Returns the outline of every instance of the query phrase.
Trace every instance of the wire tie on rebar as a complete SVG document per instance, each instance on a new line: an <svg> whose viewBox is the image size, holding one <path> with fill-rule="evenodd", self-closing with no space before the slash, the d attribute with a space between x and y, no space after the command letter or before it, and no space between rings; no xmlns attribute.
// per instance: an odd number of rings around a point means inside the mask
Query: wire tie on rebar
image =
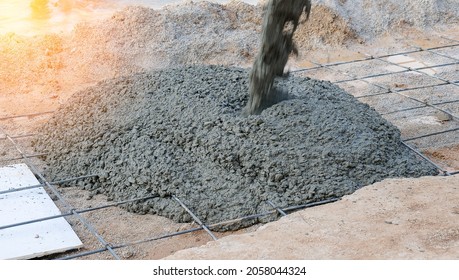
<svg viewBox="0 0 459 280"><path fill-rule="evenodd" d="M280 208L274 205L276 204L273 203L269 200L267 200L266 203L268 204L280 214L283 216L287 216L287 214Z"/></svg>
<svg viewBox="0 0 459 280"><path fill-rule="evenodd" d="M215 236L209 229L194 213L179 199L174 195L170 196L179 203L190 215L193 218L215 241L218 240Z"/></svg>

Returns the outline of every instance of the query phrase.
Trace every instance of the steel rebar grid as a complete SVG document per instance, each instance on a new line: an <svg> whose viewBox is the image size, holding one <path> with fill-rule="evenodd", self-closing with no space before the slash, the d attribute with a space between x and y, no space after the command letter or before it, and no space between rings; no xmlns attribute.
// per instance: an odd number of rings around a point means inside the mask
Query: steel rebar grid
<svg viewBox="0 0 459 280"><path fill-rule="evenodd" d="M119 244L112 244L112 248L117 249L131 246L154 241L168 238L185 234L202 230L205 230L201 225L200 227L194 228L189 229L177 232L166 234L159 236L136 241ZM255 219L266 216L274 214L279 211L273 208L273 210L261 213L255 214L250 215L230 220L208 225L209 228L213 228L235 223L245 220ZM287 207L283 209L279 208L281 211L286 212L294 211L302 209L314 207L338 201L341 198L332 198L326 200L315 202L294 206ZM74 259L103 252L108 249L102 248L97 249L72 255L55 259L58 260L67 260Z"/></svg>
<svg viewBox="0 0 459 280"><path fill-rule="evenodd" d="M365 97L369 97L379 95L390 93L393 93L398 94L404 97L415 101L425 105L431 107L444 113L449 115L459 121L459 117L434 105L424 102L416 98L401 93L402 91L413 90L418 88L412 88L399 90L395 91L390 88L387 88L381 85L357 78L357 80L359 80L369 84L386 90L388 92L376 94L373 95L361 96L359 98ZM433 134L426 135L420 136L416 138L405 139L405 141L410 141L412 140L444 133L457 130L458 129L455 129L451 130L446 130L446 131ZM346 72L340 71L327 66L322 66L328 68L334 71L348 76L352 77L355 76ZM442 84L433 85L436 86L450 84L449 82L445 82ZM311 61L311 63L321 66L318 63ZM420 88L426 88L426 86L422 86L424 87L417 87Z"/></svg>
<svg viewBox="0 0 459 280"><path fill-rule="evenodd" d="M428 48L414 47L418 50L408 51L378 56L366 55L368 57L351 61L323 64L311 61L316 67L300 69L291 72L298 72L323 68L331 69L333 71L338 72L350 77L352 78L350 79L333 82L336 83L340 83L354 81L358 80L385 90L383 93L373 94L356 97L360 98L376 96L388 93L396 93L420 103L425 104L453 117L457 119L459 118L453 114L438 107L434 104L430 104L409 96L400 93L402 92L411 90L452 84L452 85L459 86L458 81L450 81L436 76L432 76L419 70L456 65L459 63L459 59L454 58L446 55L436 53L433 50L455 47L459 46L459 44L454 44L450 45ZM414 71L442 81L444 83L421 87L417 87L397 90L393 90L390 88L366 81L365 79L370 78L396 74L401 73L409 72ZM424 51L433 53L456 61L456 62L423 67L414 69L385 60L381 59L398 55L402 55L420 52L424 52ZM339 71L330 67L360 62L371 60L377 60L403 68L405 68L405 70L382 73L360 77L348 73L344 71ZM459 42L459 41L449 38L444 38L452 41Z"/></svg>
<svg viewBox="0 0 459 280"><path fill-rule="evenodd" d="M386 60L382 59L382 57L374 57L368 54L367 57L380 61L384 63L399 67L404 68L404 70L365 76L355 79L344 80L335 82L335 83L339 83L357 80L361 80L369 78L378 77L382 76L408 72L412 71L444 82L444 84L440 84L428 86L428 87L432 87L451 84L452 85L459 87L459 84L455 81L444 79L435 75L430 75L422 70L450 66L459 64L459 59L446 55L435 52L432 50L440 48L423 48L414 46L419 49L419 52L429 52L435 55L441 56L456 61L452 63L447 63L429 66L413 68ZM403 95L403 96L411 99L418 102L422 103L427 106L430 106L447 114L457 119L459 118L447 111L435 106L436 104L430 104L409 96ZM398 90L398 92L413 90L419 88L407 88L409 89ZM395 55L390 55L385 57L397 56ZM452 39L447 38L449 40L458 42ZM389 88L390 92L392 90ZM450 46L445 47L449 48Z"/></svg>
<svg viewBox="0 0 459 280"><path fill-rule="evenodd" d="M384 58L392 56L409 54L430 50L436 50L446 48L455 47L459 46L459 42L459 41L452 39L448 38L444 38L453 41L458 42L454 44L441 46L422 49L421 48L417 48L414 50L388 54L376 56L372 55L369 57L365 57L360 59L350 60L352 61L337 62L317 65L314 67L303 68L290 71L290 73L302 72L307 71L319 69L323 68L325 66L336 66L349 64L367 61L372 60L376 58Z"/></svg>
<svg viewBox="0 0 459 280"><path fill-rule="evenodd" d="M366 79L381 77L411 72L412 71L416 71L408 67L400 66L398 65L400 64L394 64L394 65L405 69L397 71L378 73L361 77L353 76L354 78L342 80L334 81L333 83L337 84L355 81L359 80ZM416 68L416 70L424 70L434 68L438 68L450 66L457 65L459 64L459 61L457 62L440 64L431 66L428 66ZM447 84L452 84L457 85L455 82L446 80L444 82ZM378 60L388 63L392 63L387 61L380 59ZM436 78L438 77L428 75L431 77ZM342 71L344 72L342 73L348 73L346 72Z"/></svg>
<svg viewBox="0 0 459 280"><path fill-rule="evenodd" d="M459 84L456 83L442 78L434 75L430 75L420 70L411 68L411 67L404 66L401 64L399 64L388 61L378 58L376 58L380 61L385 62L392 65L404 68L407 70L415 72L419 74L427 76L441 81L447 84L455 85L455 86L459 87ZM457 120L459 120L459 116L457 116L432 104L431 104L410 96L402 94L402 96L426 105L436 109L451 116ZM455 65L459 64L459 62L456 62ZM431 68L433 67L428 67Z"/></svg>
<svg viewBox="0 0 459 280"><path fill-rule="evenodd" d="M149 196L122 201L94 207L82 209L81 210L73 209L65 213L64 213L57 215L48 216L37 219L30 220L13 224L0 226L0 230L25 225L31 224L39 222L44 221L55 219L63 217L67 217L73 215L74 213L79 214L90 212L103 209L112 207L116 207L125 204L135 202L151 199L159 196L155 195L151 195L153 196Z"/></svg>
<svg viewBox="0 0 459 280"><path fill-rule="evenodd" d="M7 132L0 125L0 132L8 138L15 148L23 158L24 161L35 175L40 179L45 186L61 201L65 208L67 208L98 240L111 254L115 259L119 260L121 258L113 250L105 240L102 236L99 235L94 227L79 214L75 212L74 208L64 199L54 186L52 186L30 160L26 156L15 140L11 138Z"/></svg>
<svg viewBox="0 0 459 280"><path fill-rule="evenodd" d="M420 109L428 107L428 106L424 104L425 105L420 106L407 108L393 111L388 112L384 113L381 113L381 115L385 115L394 114L401 112L403 112L407 111ZM459 99L455 100L454 100L442 102L432 103L434 105L441 105L454 103L458 103L459 101Z"/></svg>
<svg viewBox="0 0 459 280"><path fill-rule="evenodd" d="M405 89L395 90L391 88L387 88L386 86L376 83L368 81L364 79L361 79L352 74L343 71L337 70L328 66L324 65L322 66L326 68L339 73L350 77L356 80L358 80L368 84L385 90L385 92L374 94L356 97L357 99L361 98L377 96L390 93L394 93L422 104L424 104L437 110L449 115L459 121L459 117L453 114L434 105L425 102L416 98L403 94L404 91L427 88L435 86L439 86L451 84L450 82L445 82L433 85L425 86L414 87ZM320 66L321 64L313 61L309 61L312 63Z"/></svg>
<svg viewBox="0 0 459 280"><path fill-rule="evenodd" d="M99 251L104 252L102 251L106 251L109 249L103 248L105 249L99 249ZM455 172L449 173L452 175L459 173L459 171ZM198 228L192 231L202 230L204 228ZM271 211L271 212L268 213L270 214L275 213L275 211ZM112 246L112 248L119 248L116 246ZM0 118L0 120L4 119L6 118ZM395 55L396 54L393 54L389 56ZM208 226L211 227L212 227L212 225ZM139 241L140 243L142 242L140 241ZM364 59L367 60L369 59ZM319 68L321 67L316 67ZM362 61L364 61L363 59ZM437 105L436 103L435 105ZM125 247L124 245L123 247Z"/></svg>
<svg viewBox="0 0 459 280"><path fill-rule="evenodd" d="M444 113L449 115L457 120L459 120L458 116L456 116L432 104L427 103L420 100L416 98L406 95L400 92L418 89L439 86L453 84L459 86L458 84L448 81L444 81L440 84L397 90L395 91L392 89L376 83L370 82L351 74L344 71L339 71L328 65L324 65L313 61L309 61L319 68L326 68L338 73L343 74L350 77L354 80L358 80L368 84L385 90L386 92L375 94L363 96L355 97L358 98L369 97L391 93L394 93L404 97L415 101L427 106L431 107ZM453 174L444 170L438 165L418 151L412 147L406 144L405 142L426 137L432 136L455 131L459 130L459 126L458 128L450 129L444 131L433 133L423 135L407 139L401 141L403 145L407 146L411 150L428 162L433 165L441 172L445 175L449 175ZM387 61L381 59L383 57L390 57L398 54L392 54L390 55L380 56L379 59L384 62L391 64L391 62ZM434 76L429 75L425 73L421 72L421 73L438 80L442 80L441 78ZM407 69L403 72L411 71L411 68L407 67L402 67ZM428 48L430 49L440 49L436 47L434 48ZM368 60L374 58L370 56ZM337 65L341 65L346 63L340 63ZM359 61L366 61L364 60L356 60ZM394 65L399 66L398 63ZM427 67L428 69L433 67ZM458 44L453 45L457 46Z"/></svg>

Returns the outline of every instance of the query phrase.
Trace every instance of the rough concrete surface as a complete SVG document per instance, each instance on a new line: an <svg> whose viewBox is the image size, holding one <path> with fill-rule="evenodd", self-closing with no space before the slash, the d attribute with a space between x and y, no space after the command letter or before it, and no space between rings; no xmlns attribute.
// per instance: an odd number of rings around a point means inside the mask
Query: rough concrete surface
<svg viewBox="0 0 459 280"><path fill-rule="evenodd" d="M153 195L160 196L141 203L129 204L126 209L134 212L164 215L180 222L191 221L191 217L170 197L176 195L205 223L210 224L270 210L267 200L282 208L349 194L361 187L389 177L416 177L438 173L432 167L401 144L398 130L367 105L359 102L355 98L328 82L294 77L277 80L277 87L289 93L289 98L263 111L259 116L242 117L241 111L247 101L248 85L248 70L213 66L191 66L147 73L101 82L95 86L77 93L57 111L41 132L35 149L47 152L48 176L51 180L98 173L99 177L80 182L80 186L95 193L102 193L117 201ZM247 226L256 221L244 221L231 227Z"/></svg>
<svg viewBox="0 0 459 280"><path fill-rule="evenodd" d="M234 236L228 236L200 247L179 251L167 259L459 259L459 175L448 177L427 177L420 179L388 179L363 188L335 203L303 210L261 227L255 232ZM431 196L432 188L440 195Z"/></svg>

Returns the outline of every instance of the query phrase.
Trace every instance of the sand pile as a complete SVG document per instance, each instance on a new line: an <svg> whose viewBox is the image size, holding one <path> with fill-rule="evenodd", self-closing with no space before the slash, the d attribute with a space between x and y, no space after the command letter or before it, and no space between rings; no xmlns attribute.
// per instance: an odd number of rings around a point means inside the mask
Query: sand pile
<svg viewBox="0 0 459 280"><path fill-rule="evenodd" d="M39 36L33 39L13 34L8 34L0 37L0 92L5 94L8 93L28 93L32 91L36 88L40 88L45 91L50 90L60 90L60 77L59 73L64 69L66 63L62 56L57 55L63 51L63 40L60 36L54 35Z"/></svg>
<svg viewBox="0 0 459 280"><path fill-rule="evenodd" d="M458 0L365 0L317 0L314 4L324 5L334 11L350 25L348 26L360 36L366 39L371 39L385 32L392 32L394 28L406 27L409 26L422 29L434 27L439 24L451 24L459 21Z"/></svg>
<svg viewBox="0 0 459 280"><path fill-rule="evenodd" d="M242 69L211 66L191 66L146 73L105 81L76 94L59 110L42 130L42 135L36 142L37 149L48 153L46 160L50 168L47 172L50 180L90 174L100 174L98 178L79 182L80 186L95 193L103 193L115 201L155 194L158 198L126 206L130 211L163 215L180 222L191 221L190 217L170 196L176 195L206 223L213 223L260 212L270 209L267 199L279 206L296 205L349 194L361 187L388 177L420 176L437 174L432 167L417 157L400 143L399 131L368 106L359 102L352 96L328 82L293 77L277 80L277 86L289 92L290 98L263 111L261 115L245 117L240 114L247 100L248 84L248 72ZM247 221L233 227L247 226L255 221Z"/></svg>
<svg viewBox="0 0 459 280"><path fill-rule="evenodd" d="M82 56L86 53L111 53L123 57L132 64L143 69L155 69L186 64L215 64L231 66L251 65L259 44L263 9L261 5L255 6L241 2L235 1L224 5L210 2L188 2L178 5L170 5L158 10L142 7L130 6L116 13L109 19L94 23L83 24L76 27L74 35L75 48ZM343 44L357 37L347 26L345 22L333 11L323 6L315 6L315 15L307 25L302 25L296 33L296 40L300 49L305 50L329 44L334 46Z"/></svg>
<svg viewBox="0 0 459 280"><path fill-rule="evenodd" d="M224 5L206 2L188 2L183 4L167 6L162 9L155 10L150 8L129 6L114 13L110 18L79 23L70 34L53 34L28 37L15 34L0 35L0 91L4 93L39 91L46 93L72 92L84 86L105 79L134 74L141 71L194 64L214 64L230 66L251 66L260 40L262 5L255 6L235 1ZM335 46L344 44L355 37L344 21L331 10L322 6L316 6L314 13L318 13L307 25L299 28L296 38L301 51L322 46L325 44Z"/></svg>
<svg viewBox="0 0 459 280"><path fill-rule="evenodd" d="M261 4L255 6L236 1L224 5L205 2L188 2L178 5L172 5L156 10L144 7L127 7L114 13L111 17L78 24L71 33L41 35L33 37L10 34L0 36L0 93L26 93L31 91L55 94L72 92L100 80L128 75L142 71L194 64L211 64L248 67L252 65L259 43L263 9ZM458 23L459 13L456 0L430 0L372 1L318 0L313 3L310 20L299 28L295 34L295 40L298 44L300 54L306 55L308 50L322 48L338 48L349 43L373 37L397 27L411 26L421 28L432 27L439 23Z"/></svg>

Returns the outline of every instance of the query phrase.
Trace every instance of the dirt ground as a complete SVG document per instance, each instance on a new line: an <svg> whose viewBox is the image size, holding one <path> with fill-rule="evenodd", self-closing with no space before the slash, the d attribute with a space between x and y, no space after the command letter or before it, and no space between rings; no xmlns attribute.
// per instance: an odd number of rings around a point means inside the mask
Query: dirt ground
<svg viewBox="0 0 459 280"><path fill-rule="evenodd" d="M128 246L115 250L122 259L157 259L169 257L178 259L459 259L459 226L458 222L459 204L459 176L432 177L416 179L387 180L364 188L338 202L297 212L276 222L265 225L259 225L236 232L215 233L221 241L213 242L208 234L202 230L178 236L152 241L146 241L191 228L197 228L197 224L178 224L160 216L131 214L117 207L82 214L109 243L117 245L144 240L137 245ZM289 70L315 66L312 62L328 63L358 59L369 55L378 55L410 50L415 46L426 47L440 46L447 43L444 37L459 40L459 28L456 24L427 30L404 28L395 33L389 33L367 42L354 42L336 47L326 47L302 53L298 59L289 63ZM18 136L38 133L37 129L50 117L49 113L33 116L27 114L54 111L69 98L73 91L55 90L55 86L46 84L24 91L20 87L8 89L9 94L0 94L0 125L9 135ZM459 149L456 131L443 137L454 140L444 145L438 145L436 138L418 144L423 152L444 169L450 171L459 171ZM434 115L420 116L415 114L410 117L388 119L397 125L405 137L418 130L420 120L429 121L433 127L448 128L458 122L435 119ZM88 192L72 187L59 189L66 200L77 209L107 204L106 198L102 195L90 196ZM101 248L100 243L73 217L68 220L85 245L77 252L48 257L59 257ZM0 140L0 165L15 163L20 155L7 141ZM335 73L324 71L304 73L314 78L333 80L337 78ZM28 154L40 153L31 148L30 137L15 138ZM79 259L112 259L111 255L106 252L87 256ZM355 84L342 86L356 97L360 92ZM46 172L46 166L34 157L31 161ZM370 105L378 108L391 107L382 101ZM459 97L458 89L452 89L451 95ZM452 71L458 81L456 64ZM458 52L450 54L459 60ZM94 83L79 84L81 88ZM12 119L4 117L26 115ZM194 247L198 248L180 252L181 250ZM409 122L414 117L419 122ZM79 90L78 85L71 90Z"/></svg>
<svg viewBox="0 0 459 280"><path fill-rule="evenodd" d="M203 246L178 252L166 259L305 259L309 260L322 259L459 259L459 175L447 177L427 177L420 179L388 179L363 188L335 203L300 211L261 227L256 232L235 236L230 236Z"/></svg>

